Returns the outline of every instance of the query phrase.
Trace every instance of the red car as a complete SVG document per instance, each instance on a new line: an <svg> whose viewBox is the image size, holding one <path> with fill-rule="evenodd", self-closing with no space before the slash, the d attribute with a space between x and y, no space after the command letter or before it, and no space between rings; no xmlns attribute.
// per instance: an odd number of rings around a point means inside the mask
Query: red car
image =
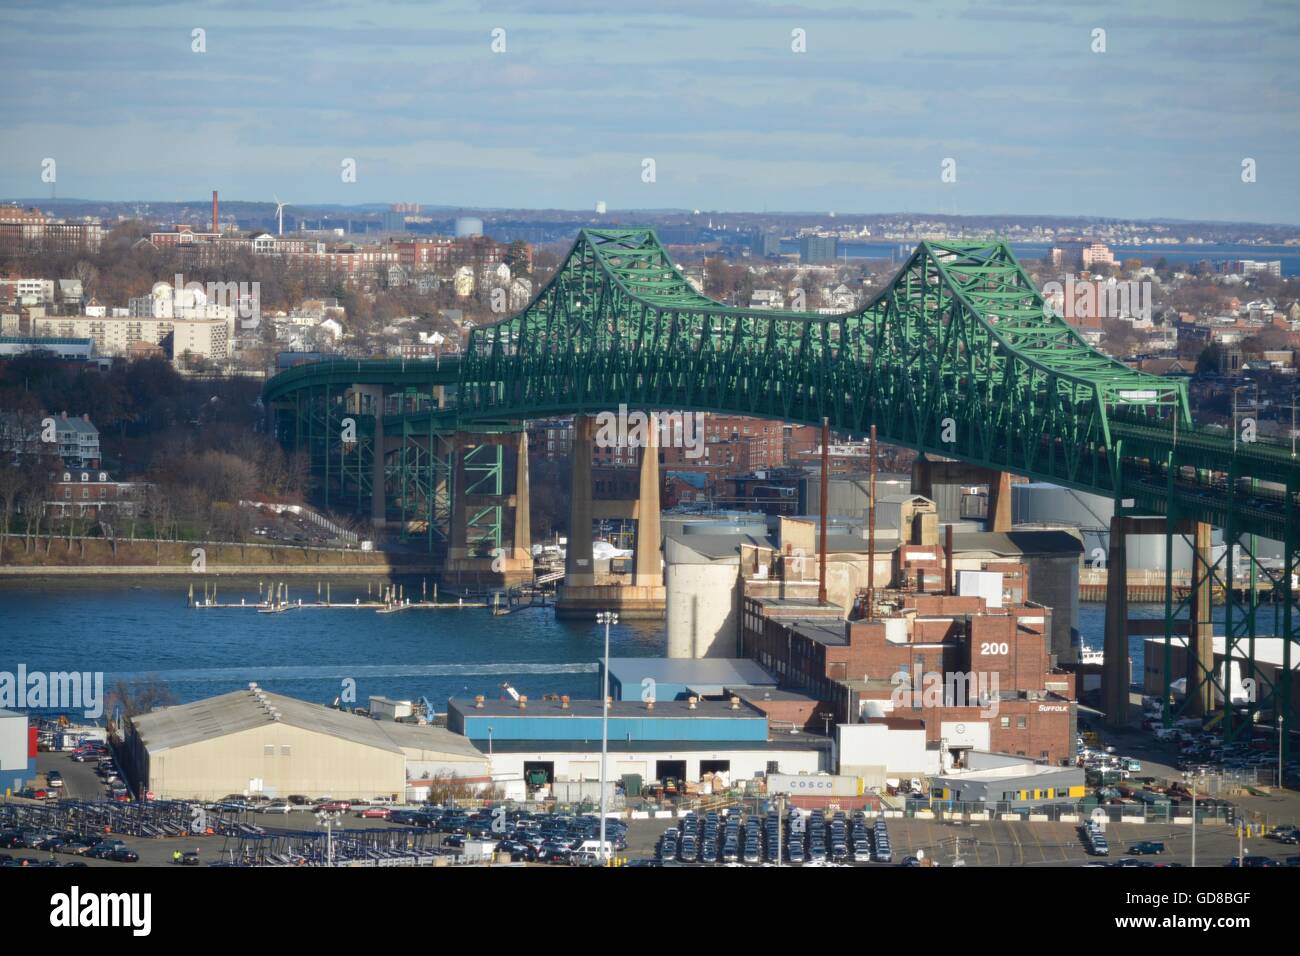
<svg viewBox="0 0 1300 956"><path fill-rule="evenodd" d="M315 808L317 811L346 813L350 810L352 805L350 801L342 800L337 801L331 801L321 804Z"/></svg>
<svg viewBox="0 0 1300 956"><path fill-rule="evenodd" d="M361 818L388 819L392 812L390 808L379 806L368 807L356 815Z"/></svg>

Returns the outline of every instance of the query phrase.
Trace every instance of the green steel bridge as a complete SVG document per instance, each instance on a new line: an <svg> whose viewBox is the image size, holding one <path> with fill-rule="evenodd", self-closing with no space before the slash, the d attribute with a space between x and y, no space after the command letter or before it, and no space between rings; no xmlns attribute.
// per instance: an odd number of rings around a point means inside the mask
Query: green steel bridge
<svg viewBox="0 0 1300 956"><path fill-rule="evenodd" d="M831 315L731 307L702 296L686 281L650 228L583 229L561 267L520 313L471 332L464 356L437 361L335 360L295 367L268 381L263 397L287 446L308 452L318 493L328 507L355 507L425 533L432 548L451 538L457 442L465 447L461 488L484 507L471 509L467 540L483 549L501 546L501 512L486 499L503 493L502 438L528 419L629 408L713 411L818 425L825 419L836 432L864 438L874 425L879 440L936 457L1103 495L1117 502L1111 557L1127 530L1166 535L1187 538L1195 556L1192 594L1178 598L1169 572L1166 585L1166 657L1171 638L1188 635L1205 652L1208 588L1224 590L1229 654L1247 656L1253 672L1257 636L1296 636L1292 585L1300 556L1300 466L1289 448L1193 424L1185 383L1139 372L1092 348L1050 307L1004 242L922 242L885 289L857 311ZM1229 684L1211 662L1189 678L1181 708L1210 712ZM1291 640L1283 640L1281 679L1257 682L1261 693L1246 706L1246 720L1290 698ZM1107 658L1128 656L1123 586L1108 601L1116 618L1107 635ZM1201 527L1214 526L1247 558L1247 578L1231 576L1231 547L1215 561ZM1127 678L1109 680L1108 704L1123 709ZM1282 561L1257 559L1259 538L1280 543ZM340 437L345 419L355 427L351 442ZM372 491L379 480L385 485L378 511Z"/></svg>

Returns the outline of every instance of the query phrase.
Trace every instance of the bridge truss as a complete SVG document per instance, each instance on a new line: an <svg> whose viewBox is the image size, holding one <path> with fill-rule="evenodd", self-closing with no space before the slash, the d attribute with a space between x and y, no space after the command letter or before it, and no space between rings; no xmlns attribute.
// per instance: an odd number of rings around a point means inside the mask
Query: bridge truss
<svg viewBox="0 0 1300 956"><path fill-rule="evenodd" d="M1163 517L1167 550L1196 523L1221 528L1231 554L1246 555L1248 585L1244 588L1223 566L1202 568L1224 595L1229 656L1240 651L1261 692L1240 708L1226 707L1225 733L1237 736L1270 713L1292 713L1291 658L1297 624L1293 590L1300 549L1300 469L1289 450L1261 441L1246 444L1191 422L1185 383L1139 372L1093 349L1051 309L1006 245L1000 242L922 242L890 283L862 308L838 315L736 308L708 299L689 284L650 229L583 229L563 264L522 312L474 331L459 363L331 362L289 371L268 384L267 402L281 406L301 390L379 381L392 390L414 388L420 406L385 416L383 428L412 427L429 435L556 415L589 414L617 407L714 411L814 424L827 420L839 432L864 437L875 424L879 441L1112 498L1118 515ZM1171 703L1171 674L1165 670L1164 719L1175 720L1202 680L1228 701L1232 690L1211 660L1192 678L1182 704ZM1165 652L1193 627L1167 561ZM1255 639L1264 633L1283 638L1280 677L1266 680L1256 663ZM1264 559L1261 539L1279 543L1282 561ZM1127 652L1126 635L1108 634L1108 651ZM419 482L432 527L441 512ZM342 486L363 499L364 479ZM1266 600L1276 607L1265 632ZM444 388L435 410L425 409ZM309 444L318 425L307 424Z"/></svg>

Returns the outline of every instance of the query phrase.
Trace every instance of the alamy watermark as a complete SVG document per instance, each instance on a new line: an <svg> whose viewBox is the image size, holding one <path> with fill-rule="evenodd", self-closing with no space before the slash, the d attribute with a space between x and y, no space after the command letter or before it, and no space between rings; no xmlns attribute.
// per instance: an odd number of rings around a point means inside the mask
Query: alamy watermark
<svg viewBox="0 0 1300 956"><path fill-rule="evenodd" d="M260 282L213 282L201 283L197 281L186 282L182 273L176 273L173 281L174 299L179 305L183 300L182 293L189 293L190 303L179 308L199 310L206 306L240 317L241 328L248 330L256 329L260 324Z"/></svg>
<svg viewBox="0 0 1300 956"><path fill-rule="evenodd" d="M1046 316L1056 315L1068 320L1128 318L1149 323L1152 316L1152 283L1147 280L1112 281L1108 280L1078 280L1072 275L1066 275L1065 282L1049 281L1043 285L1043 311Z"/></svg>
<svg viewBox="0 0 1300 956"><path fill-rule="evenodd" d="M596 415L597 430L594 440L598 448L637 447L683 448L686 459L699 459L705 453L704 428L704 414L700 412L657 412L629 411L627 404L620 404L617 412L603 411Z"/></svg>
<svg viewBox="0 0 1300 956"><path fill-rule="evenodd" d="M19 664L16 672L0 671L0 708L11 709L39 708L66 711L82 711L86 718L93 719L101 717L104 711L104 672L58 672L28 671L26 664Z"/></svg>
<svg viewBox="0 0 1300 956"><path fill-rule="evenodd" d="M999 676L997 672L922 672L918 670L912 675L905 671L896 672L890 680L893 687L891 698L896 714L905 709L951 707L980 707L980 717L992 718L999 713Z"/></svg>

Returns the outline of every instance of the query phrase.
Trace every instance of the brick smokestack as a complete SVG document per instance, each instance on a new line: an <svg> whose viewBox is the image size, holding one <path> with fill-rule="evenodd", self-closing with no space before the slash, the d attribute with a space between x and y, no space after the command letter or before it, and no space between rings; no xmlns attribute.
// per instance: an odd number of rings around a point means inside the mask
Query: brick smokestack
<svg viewBox="0 0 1300 956"><path fill-rule="evenodd" d="M218 191L213 189L212 198L212 233L220 233L219 222L219 214Z"/></svg>

